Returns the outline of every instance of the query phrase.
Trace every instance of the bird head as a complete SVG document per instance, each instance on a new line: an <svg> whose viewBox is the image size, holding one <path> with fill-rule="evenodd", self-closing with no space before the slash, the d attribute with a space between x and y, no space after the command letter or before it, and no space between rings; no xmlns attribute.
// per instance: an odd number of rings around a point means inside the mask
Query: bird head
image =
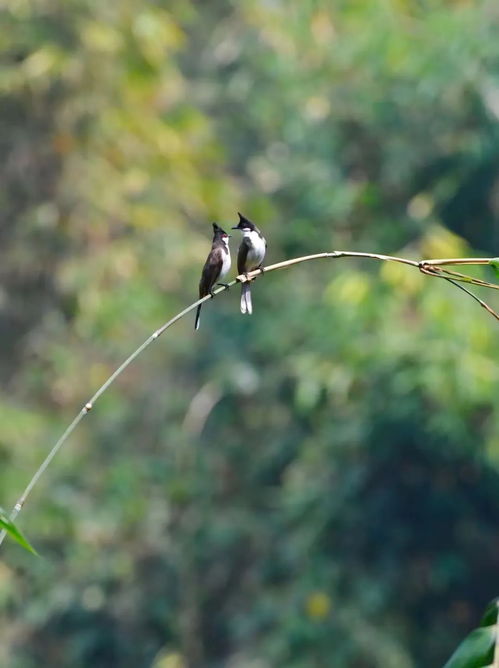
<svg viewBox="0 0 499 668"><path fill-rule="evenodd" d="M253 223L248 219L238 212L239 220L239 221L237 225L232 227L232 229L237 229L241 231L251 231L255 229L255 227Z"/></svg>
<svg viewBox="0 0 499 668"><path fill-rule="evenodd" d="M222 228L215 223L213 223L214 239L221 239L226 242L227 242L230 237L230 235L225 232Z"/></svg>

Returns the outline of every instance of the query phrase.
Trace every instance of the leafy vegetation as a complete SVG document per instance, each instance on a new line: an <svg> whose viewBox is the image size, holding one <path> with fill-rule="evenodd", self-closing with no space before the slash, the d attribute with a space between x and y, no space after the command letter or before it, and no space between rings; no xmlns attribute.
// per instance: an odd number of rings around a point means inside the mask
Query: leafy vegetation
<svg viewBox="0 0 499 668"><path fill-rule="evenodd" d="M0 566L0 665L141 666L323 666L406 668L442 665L477 622L485 603L499 591L497 562L499 381L497 323L457 289L406 268L344 259L301 266L254 283L254 316L240 316L236 291L206 306L202 329L194 336L193 321L183 320L132 366L103 398L43 478L23 512L22 526L45 558L35 559L6 540ZM366 3L159 0L155 2L0 2L0 139L2 150L0 301L0 503L9 508L64 427L98 386L142 339L193 299L210 240L211 220L230 225L239 209L259 224L269 241L268 262L336 248L394 253L412 258L499 254L497 199L499 16L494 2L445 0Z"/></svg>

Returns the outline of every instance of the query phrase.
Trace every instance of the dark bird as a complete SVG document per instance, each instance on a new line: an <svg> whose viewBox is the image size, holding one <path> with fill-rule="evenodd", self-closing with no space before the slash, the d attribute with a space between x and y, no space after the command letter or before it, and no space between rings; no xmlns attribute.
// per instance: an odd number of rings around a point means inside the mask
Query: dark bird
<svg viewBox="0 0 499 668"><path fill-rule="evenodd" d="M199 284L199 297L201 298L213 293L213 288L218 281L225 276L230 269L231 265L231 259L228 239L231 237L224 230L215 223L213 223L214 236L211 249L204 266ZM199 329L201 307L201 303L197 309L195 323L195 330Z"/></svg>
<svg viewBox="0 0 499 668"><path fill-rule="evenodd" d="M267 244L265 239L259 229L249 220L239 213L239 221L238 225L231 228L241 230L243 237L238 252L237 260L238 274L245 274L261 267L265 256ZM250 283L248 282L241 285L241 298L240 305L241 313L246 314L252 314L252 305Z"/></svg>

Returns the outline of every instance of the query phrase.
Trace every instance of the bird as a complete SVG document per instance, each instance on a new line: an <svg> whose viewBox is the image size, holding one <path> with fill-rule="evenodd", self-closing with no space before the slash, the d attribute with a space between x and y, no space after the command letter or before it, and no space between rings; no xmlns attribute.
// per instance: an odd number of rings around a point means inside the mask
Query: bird
<svg viewBox="0 0 499 668"><path fill-rule="evenodd" d="M262 234L255 224L238 212L239 220L238 225L231 228L241 230L243 237L238 251L237 262L238 274L245 274L258 268L261 268L265 255L267 246L266 241ZM244 282L241 287L241 292L240 309L242 314L252 314L252 305L250 283Z"/></svg>
<svg viewBox="0 0 499 668"><path fill-rule="evenodd" d="M215 223L213 223L213 237L212 246L203 268L201 278L199 284L199 298L203 298L209 294L213 295L213 288L217 282L227 274L231 266L231 259L229 245L229 241L230 235ZM199 330L201 306L200 303L197 308L195 322L195 330Z"/></svg>

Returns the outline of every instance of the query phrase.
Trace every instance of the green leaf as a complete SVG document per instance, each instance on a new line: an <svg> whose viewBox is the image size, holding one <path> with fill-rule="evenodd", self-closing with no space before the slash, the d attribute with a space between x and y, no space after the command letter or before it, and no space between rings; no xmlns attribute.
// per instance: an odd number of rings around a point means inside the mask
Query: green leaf
<svg viewBox="0 0 499 668"><path fill-rule="evenodd" d="M496 624L498 620L499 606L499 597L496 597L489 603L485 611L480 623L479 627L485 627L492 626Z"/></svg>
<svg viewBox="0 0 499 668"><path fill-rule="evenodd" d="M445 665L444 668L484 668L492 663L496 636L495 626L488 626L475 629L465 638Z"/></svg>
<svg viewBox="0 0 499 668"><path fill-rule="evenodd" d="M492 268L497 278L499 278L499 257L495 257L497 258L492 258L489 262L489 264Z"/></svg>
<svg viewBox="0 0 499 668"><path fill-rule="evenodd" d="M39 555L36 551L30 544L23 534L9 518L5 511L0 507L0 529L4 529L7 533L23 547L34 555Z"/></svg>

